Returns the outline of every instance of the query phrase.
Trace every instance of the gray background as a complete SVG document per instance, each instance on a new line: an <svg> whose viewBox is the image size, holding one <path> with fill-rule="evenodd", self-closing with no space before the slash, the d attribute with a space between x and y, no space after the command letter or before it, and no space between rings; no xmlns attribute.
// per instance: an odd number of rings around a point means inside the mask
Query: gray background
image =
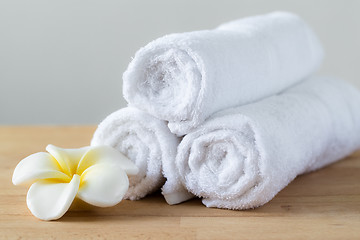
<svg viewBox="0 0 360 240"><path fill-rule="evenodd" d="M317 32L326 50L326 59L319 73L340 77L360 87L360 72L359 68L360 48L360 0L304 0L300 1L282 0L224 0L220 1L192 0L121 1L37 0L0 0L0 124L96 124L111 112L126 105L122 97L121 80L122 74L137 49L151 40L168 33L213 28L223 22L246 16L265 13L275 10L289 10L301 15Z"/></svg>

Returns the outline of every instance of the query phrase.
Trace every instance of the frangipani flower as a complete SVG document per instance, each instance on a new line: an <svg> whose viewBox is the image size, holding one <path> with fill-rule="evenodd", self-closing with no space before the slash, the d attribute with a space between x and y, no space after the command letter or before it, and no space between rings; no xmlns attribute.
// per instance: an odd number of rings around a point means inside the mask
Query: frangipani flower
<svg viewBox="0 0 360 240"><path fill-rule="evenodd" d="M132 175L137 174L138 168L131 161L118 151L108 146L85 147L77 149L64 149L49 144L46 149L49 153L43 152L36 153L27 157L18 163L14 171L12 180L14 185L32 184L27 195L27 205L33 215L42 220L54 220L62 217L69 208L75 198L76 197L90 204L101 207L106 207L113 206L120 202L128 189L129 185L127 174Z"/></svg>

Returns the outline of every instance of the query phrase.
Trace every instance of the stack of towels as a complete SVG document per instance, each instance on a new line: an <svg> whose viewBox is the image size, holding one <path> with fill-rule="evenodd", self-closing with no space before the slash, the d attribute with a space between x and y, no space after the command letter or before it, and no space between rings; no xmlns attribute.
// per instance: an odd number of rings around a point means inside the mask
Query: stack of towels
<svg viewBox="0 0 360 240"><path fill-rule="evenodd" d="M130 178L130 187L126 197L132 200L137 200L160 188L168 204L177 204L195 196L200 197L206 206L231 209L244 209L258 207L268 202L298 175L321 168L350 154L360 147L360 92L342 80L325 77L312 76L323 60L323 49L317 37L310 27L297 15L286 12L275 12L269 14L241 19L223 24L215 29L167 35L149 43L138 51L123 76L123 95L130 105L109 115L97 128L91 145L110 145L128 156L140 169L139 174Z"/></svg>

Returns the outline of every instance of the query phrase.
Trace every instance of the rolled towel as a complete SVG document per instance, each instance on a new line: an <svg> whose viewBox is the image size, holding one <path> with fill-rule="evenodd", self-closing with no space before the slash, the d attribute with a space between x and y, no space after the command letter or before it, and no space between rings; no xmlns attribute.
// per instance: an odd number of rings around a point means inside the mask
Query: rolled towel
<svg viewBox="0 0 360 240"><path fill-rule="evenodd" d="M239 106L274 94L296 83L313 72L321 63L323 55L323 50L315 34L303 20L294 14L285 12L275 12L265 15L246 18L223 24L216 29L167 35L152 42L139 50L123 75L123 93L130 106L134 106L168 122L169 127L172 132L180 136L185 135L215 112L231 107Z"/></svg>
<svg viewBox="0 0 360 240"><path fill-rule="evenodd" d="M125 197L126 199L137 200L158 189L164 184L165 180L163 176L163 172L168 179L164 187L163 194L167 196L168 201L173 204L177 201L184 201L193 196L179 184L180 180L171 177L177 175L171 172L176 168L168 165L174 165L177 147L180 139L170 132L165 122L137 109L128 107L119 110L111 114L103 121L99 125L94 134L91 145L108 145L114 147L124 154L131 160L132 160L139 169L139 174L129 177L130 184L129 189ZM167 194L170 189L173 194Z"/></svg>
<svg viewBox="0 0 360 240"><path fill-rule="evenodd" d="M270 97L259 102L223 111L218 113L193 132L185 136L179 145L176 160L176 165L181 180L190 192L203 198L203 203L208 207L213 207L233 209L245 209L261 206L269 201L298 175L315 170L340 159L348 155L360 147L360 92L343 81L318 77L303 82L279 95Z"/></svg>

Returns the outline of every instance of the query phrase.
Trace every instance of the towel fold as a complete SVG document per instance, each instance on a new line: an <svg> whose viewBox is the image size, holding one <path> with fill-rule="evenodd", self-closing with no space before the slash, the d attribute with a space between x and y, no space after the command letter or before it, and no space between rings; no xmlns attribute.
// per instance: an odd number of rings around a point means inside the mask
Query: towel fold
<svg viewBox="0 0 360 240"><path fill-rule="evenodd" d="M220 110L245 104L274 94L296 83L313 72L320 65L323 55L323 50L315 34L303 20L294 14L285 12L275 12L265 15L246 18L224 24L215 29L168 35L155 40L139 50L123 75L123 93L130 106L134 106L168 122L171 132L181 136L186 134L196 127L212 114Z"/></svg>
<svg viewBox="0 0 360 240"><path fill-rule="evenodd" d="M176 168L173 166L175 163L176 149L179 143L179 138L170 132L165 122L137 109L128 107L119 110L111 114L103 121L99 125L94 134L91 145L108 145L115 148L124 154L131 160L132 160L139 169L139 173L134 176L129 176L129 189L125 197L126 199L137 200L154 191L159 189L165 182L164 176L168 178L162 192L167 198L170 203L174 204L178 202L184 201L193 196L184 189L177 178L171 176L176 176L176 174L171 172ZM172 194L167 194L167 189L171 189Z"/></svg>
<svg viewBox="0 0 360 240"><path fill-rule="evenodd" d="M202 198L205 205L211 207L234 209L245 209L260 206L271 200L274 196L298 175L304 173L315 170L342 158L348 155L360 147L360 92L343 81L321 77L314 77L303 82L282 93L252 104L230 109L217 113L195 131L185 136L179 145L176 160L176 167L181 180L190 192Z"/></svg>

